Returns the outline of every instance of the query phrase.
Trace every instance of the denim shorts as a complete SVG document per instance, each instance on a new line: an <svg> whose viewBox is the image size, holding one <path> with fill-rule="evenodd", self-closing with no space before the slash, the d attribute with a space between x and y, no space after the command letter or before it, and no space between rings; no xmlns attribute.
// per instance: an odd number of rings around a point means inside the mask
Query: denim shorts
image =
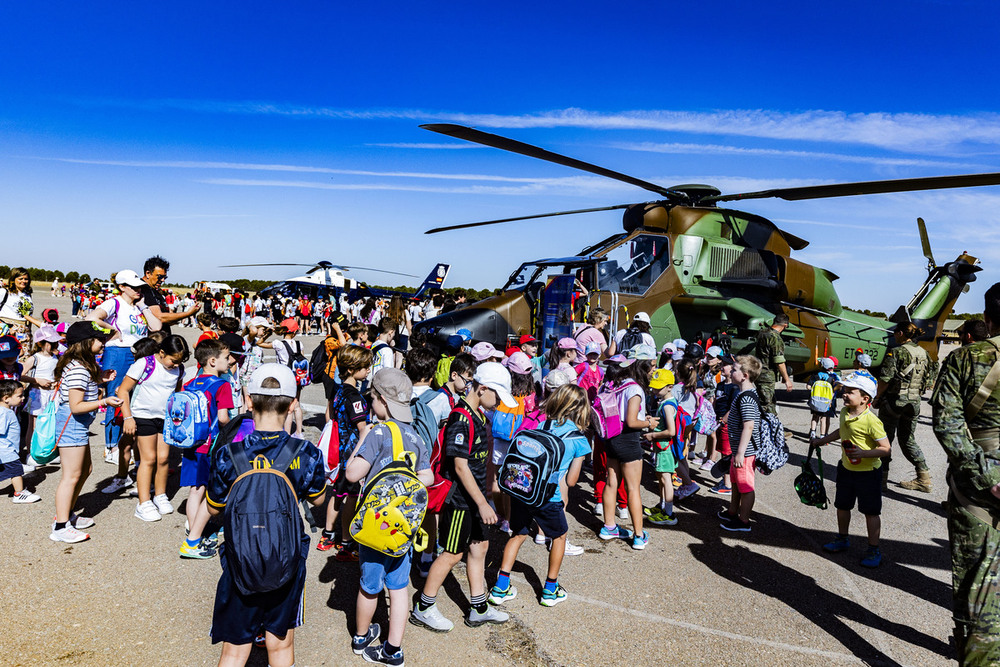
<svg viewBox="0 0 1000 667"><path fill-rule="evenodd" d="M362 545L359 550L359 557L361 573L360 587L367 595L375 595L382 591L383 586L391 591L408 588L412 549L407 551L405 555L398 557L391 556Z"/></svg>
<svg viewBox="0 0 1000 667"><path fill-rule="evenodd" d="M57 409L55 429L58 447L89 446L89 429L95 418L96 412L91 412L73 415L68 403L61 403Z"/></svg>

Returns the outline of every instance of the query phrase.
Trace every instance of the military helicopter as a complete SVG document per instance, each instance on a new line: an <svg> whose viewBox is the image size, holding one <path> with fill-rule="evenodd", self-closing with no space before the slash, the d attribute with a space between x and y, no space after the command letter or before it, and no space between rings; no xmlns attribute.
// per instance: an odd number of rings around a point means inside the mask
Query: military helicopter
<svg viewBox="0 0 1000 667"><path fill-rule="evenodd" d="M311 264L285 263L272 263L225 265L219 268L287 266L303 266L310 267L304 275L290 278L280 281L261 290L262 297L274 295L291 298L306 296L312 299L339 299L342 294L347 294L349 300L371 296L380 297L390 297L398 294L404 298L419 297L432 288L441 288L450 270L450 265L441 263L436 264L415 293L406 293L369 287L363 283L344 276L344 272L353 269L416 278L416 275L366 267L338 265L324 260Z"/></svg>
<svg viewBox="0 0 1000 667"><path fill-rule="evenodd" d="M513 272L499 294L415 326L439 346L461 327L473 331L473 338L505 346L523 334L531 334L547 346L560 336L573 334L590 309L599 306L611 315L610 332L627 326L637 311L649 313L653 337L660 344L679 337L688 341L717 342L735 351L751 350L756 333L783 311L792 322L785 331L786 359L796 375L816 371L819 357L836 356L850 362L859 348L871 356L876 367L894 342L894 326L911 320L926 332L919 342L936 360L936 340L956 301L981 268L976 258L964 253L941 267L934 262L923 220L917 220L924 253L929 262L927 279L911 300L887 320L844 309L833 284L839 276L791 257L791 251L804 249L809 242L783 230L762 216L718 206L724 202L773 197L790 201L856 195L992 185L1000 184L999 173L832 184L726 194L711 185L694 184L665 187L509 138L458 125L434 124L420 127L460 139L536 158L625 182L658 194L655 201L555 212L428 229L427 234L530 219L623 209L623 230L571 256L526 262Z"/></svg>

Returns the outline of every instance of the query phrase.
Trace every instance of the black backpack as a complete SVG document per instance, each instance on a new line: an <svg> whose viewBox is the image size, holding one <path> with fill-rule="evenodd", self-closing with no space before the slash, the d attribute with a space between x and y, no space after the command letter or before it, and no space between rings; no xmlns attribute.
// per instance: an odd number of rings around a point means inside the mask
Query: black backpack
<svg viewBox="0 0 1000 667"><path fill-rule="evenodd" d="M324 339L311 354L309 361L309 367L312 372L312 383L317 384L322 383L327 376L326 369L328 362L328 357L326 349L326 339Z"/></svg>
<svg viewBox="0 0 1000 667"><path fill-rule="evenodd" d="M227 566L240 593L244 595L274 591L288 584L303 565L301 552L304 530L298 508L297 494L285 473L306 445L305 441L287 435L272 464L263 455L250 460L246 450L246 443L239 444L230 442L227 446L236 472L238 476L229 491L224 518Z"/></svg>
<svg viewBox="0 0 1000 667"><path fill-rule="evenodd" d="M539 507L548 501L555 493L558 488L558 479L552 480L566 451L564 439L549 432L550 423L548 419L539 429L522 431L516 433L498 470L498 483L502 491L530 507ZM564 437L583 436L579 431L572 431Z"/></svg>
<svg viewBox="0 0 1000 667"><path fill-rule="evenodd" d="M623 336L618 352L622 354L627 351L643 343L643 333L635 326L629 328Z"/></svg>

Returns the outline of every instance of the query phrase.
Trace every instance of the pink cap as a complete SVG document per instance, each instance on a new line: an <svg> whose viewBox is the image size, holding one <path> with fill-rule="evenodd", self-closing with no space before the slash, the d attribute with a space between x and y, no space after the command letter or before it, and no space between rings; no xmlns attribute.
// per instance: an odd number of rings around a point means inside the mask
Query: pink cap
<svg viewBox="0 0 1000 667"><path fill-rule="evenodd" d="M483 362L492 359L502 359L504 355L500 352L489 342L480 342L473 346L471 350L471 354L476 361Z"/></svg>
<svg viewBox="0 0 1000 667"><path fill-rule="evenodd" d="M574 338L569 337L565 337L558 340L557 344L557 348L565 350L576 349L576 342Z"/></svg>
<svg viewBox="0 0 1000 667"><path fill-rule="evenodd" d="M529 357L524 353L520 351L516 351L503 361L503 363L509 371L523 375L532 373L532 363Z"/></svg>

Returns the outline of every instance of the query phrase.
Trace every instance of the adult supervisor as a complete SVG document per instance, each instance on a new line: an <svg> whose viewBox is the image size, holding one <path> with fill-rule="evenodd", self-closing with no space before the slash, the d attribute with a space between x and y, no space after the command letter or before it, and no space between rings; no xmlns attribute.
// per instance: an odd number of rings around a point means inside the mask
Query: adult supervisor
<svg viewBox="0 0 1000 667"><path fill-rule="evenodd" d="M952 560L953 588L953 613L959 665L968 666L1000 665L1000 588L996 583L1000 567L1000 402L1000 282L986 291L984 317L992 338L955 350L944 360L932 398L934 431L948 457L948 523Z"/></svg>
<svg viewBox="0 0 1000 667"><path fill-rule="evenodd" d="M793 388L793 382L788 373L784 353L784 344L780 334L789 326L789 317L783 313L779 313L774 318L770 327L762 330L757 334L755 344L755 355L762 363L762 372L755 383L762 412L776 413L774 393L777 374L779 374L784 382L786 390L790 392Z"/></svg>
<svg viewBox="0 0 1000 667"><path fill-rule="evenodd" d="M879 372L878 393L873 401L890 443L896 439L907 461L915 466L916 478L898 483L902 488L928 493L932 491L932 481L924 456L916 440L915 433L920 411L921 396L932 386L938 366L915 340L925 333L910 321L897 326L894 334L897 346L887 351ZM887 478L890 460L883 461L883 479Z"/></svg>
<svg viewBox="0 0 1000 667"><path fill-rule="evenodd" d="M166 277L170 265L168 261L157 255L146 260L143 266L144 275L142 279L145 284L142 288L142 296L145 303L149 304L151 313L157 318L162 325L162 330L169 334L171 324L194 316L201 307L197 304L188 310L176 313L171 313L160 288Z"/></svg>

